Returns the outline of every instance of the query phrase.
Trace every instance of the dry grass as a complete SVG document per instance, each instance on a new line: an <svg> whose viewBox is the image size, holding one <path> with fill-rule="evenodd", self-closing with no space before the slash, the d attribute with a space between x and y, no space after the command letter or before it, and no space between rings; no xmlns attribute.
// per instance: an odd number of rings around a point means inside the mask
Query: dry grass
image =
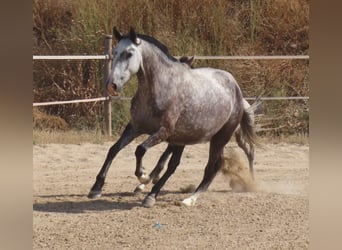
<svg viewBox="0 0 342 250"><path fill-rule="evenodd" d="M33 54L102 54L104 36L111 33L111 29L115 24L121 31L127 31L132 25L140 33L152 35L167 45L173 55L258 55L287 54L308 54L309 46L309 4L307 0L273 0L265 1L257 0L249 1L203 0L200 5L196 0L183 1L149 0L144 1L128 0L109 1L105 0L77 0L47 1L33 0ZM238 81L245 96L256 96L262 94L266 96L307 96L309 92L308 62L298 61L251 61L199 60L195 62L195 67L204 66L215 67L231 71ZM34 95L34 102L75 99L97 97L101 95L103 86L103 62L95 60L67 61L43 61L34 61L33 67ZM101 103L49 106L40 108L42 112L62 118L73 129L99 129L103 110ZM288 103L283 104L265 103L265 110L271 115L275 112L287 115L280 123L287 123L287 128L280 131L290 134L301 132L308 132L308 104ZM116 111L112 129L116 132L122 128L122 117L128 117L128 110L125 103L116 103ZM124 87L125 95L132 96L136 88L128 85ZM299 117L292 117L293 109L299 109Z"/></svg>
<svg viewBox="0 0 342 250"><path fill-rule="evenodd" d="M285 135L275 136L265 136L259 137L260 139L260 145L269 143L273 144L284 143L294 144L305 145L309 145L309 136L305 134L291 134L293 135L289 135L283 136Z"/></svg>
<svg viewBox="0 0 342 250"><path fill-rule="evenodd" d="M42 112L38 109L37 108L33 108L33 127L39 129L43 129L51 131L52 130L60 130L64 131L70 128L69 127L69 126L64 119L60 118L60 117L48 115Z"/></svg>
<svg viewBox="0 0 342 250"><path fill-rule="evenodd" d="M51 143L66 144L79 144L87 142L90 143L101 144L106 141L114 140L110 138L97 131L76 131L72 130L66 131L60 131L56 130L52 131L33 129L33 144L47 144Z"/></svg>

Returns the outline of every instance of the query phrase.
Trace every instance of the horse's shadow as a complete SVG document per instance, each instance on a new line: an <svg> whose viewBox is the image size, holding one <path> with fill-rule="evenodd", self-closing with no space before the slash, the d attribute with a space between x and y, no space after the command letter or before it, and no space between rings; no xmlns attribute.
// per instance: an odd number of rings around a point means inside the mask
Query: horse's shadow
<svg viewBox="0 0 342 250"><path fill-rule="evenodd" d="M138 197L133 201L127 200L127 197L136 196L132 193L124 192L126 193L115 193L103 194L101 198L93 199L89 199L84 195L77 194L59 195L48 195L36 196L40 199L47 199L47 202L34 202L33 206L33 210L42 212L61 213L83 213L91 211L97 211L120 210L130 210L136 207L141 207L141 201ZM48 201L52 199L54 201Z"/></svg>
<svg viewBox="0 0 342 250"><path fill-rule="evenodd" d="M118 193L110 193L102 194L101 198L93 199L88 199L86 195L80 194L72 194L50 195L45 195L37 196L38 199L43 201L34 202L33 207L34 212L35 211L57 213L85 213L91 211L99 211L122 210L130 210L137 207L142 207L142 198L148 193L144 193L146 192L136 194L132 192L122 192ZM178 194L183 192L175 191L169 191L165 190L160 192L160 196L168 194ZM48 201L44 202L44 200L45 199Z"/></svg>

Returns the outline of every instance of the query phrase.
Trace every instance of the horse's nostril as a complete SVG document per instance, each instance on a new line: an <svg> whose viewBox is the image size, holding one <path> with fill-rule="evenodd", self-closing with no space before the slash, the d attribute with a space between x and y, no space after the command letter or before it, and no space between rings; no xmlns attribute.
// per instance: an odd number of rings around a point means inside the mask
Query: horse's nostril
<svg viewBox="0 0 342 250"><path fill-rule="evenodd" d="M113 83L109 83L107 86L107 88L108 94L109 94L113 96L119 95L118 94L119 90L118 90L119 88L117 84Z"/></svg>

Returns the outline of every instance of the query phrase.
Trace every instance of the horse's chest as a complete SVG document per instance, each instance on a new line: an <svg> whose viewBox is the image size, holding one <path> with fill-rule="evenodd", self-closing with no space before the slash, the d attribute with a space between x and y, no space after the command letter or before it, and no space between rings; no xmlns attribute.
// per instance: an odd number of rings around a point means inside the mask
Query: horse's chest
<svg viewBox="0 0 342 250"><path fill-rule="evenodd" d="M133 102L131 106L131 119L132 123L145 133L152 133L156 132L159 128L161 123L161 118L163 113L161 109L159 109L153 101L148 101L146 102Z"/></svg>

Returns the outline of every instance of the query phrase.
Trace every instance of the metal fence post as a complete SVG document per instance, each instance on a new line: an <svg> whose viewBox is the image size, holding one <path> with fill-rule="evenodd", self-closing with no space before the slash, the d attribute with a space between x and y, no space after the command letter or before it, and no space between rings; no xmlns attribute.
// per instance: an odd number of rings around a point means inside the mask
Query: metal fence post
<svg viewBox="0 0 342 250"><path fill-rule="evenodd" d="M105 55L109 55L109 58L105 60L104 69L104 93L103 91L104 96L109 98L109 95L106 87L106 83L108 75L110 74L112 61L112 35L106 35L105 39L104 50ZM111 100L108 98L108 99L104 101L104 108L105 128L105 133L107 136L111 136L112 134L111 119Z"/></svg>

